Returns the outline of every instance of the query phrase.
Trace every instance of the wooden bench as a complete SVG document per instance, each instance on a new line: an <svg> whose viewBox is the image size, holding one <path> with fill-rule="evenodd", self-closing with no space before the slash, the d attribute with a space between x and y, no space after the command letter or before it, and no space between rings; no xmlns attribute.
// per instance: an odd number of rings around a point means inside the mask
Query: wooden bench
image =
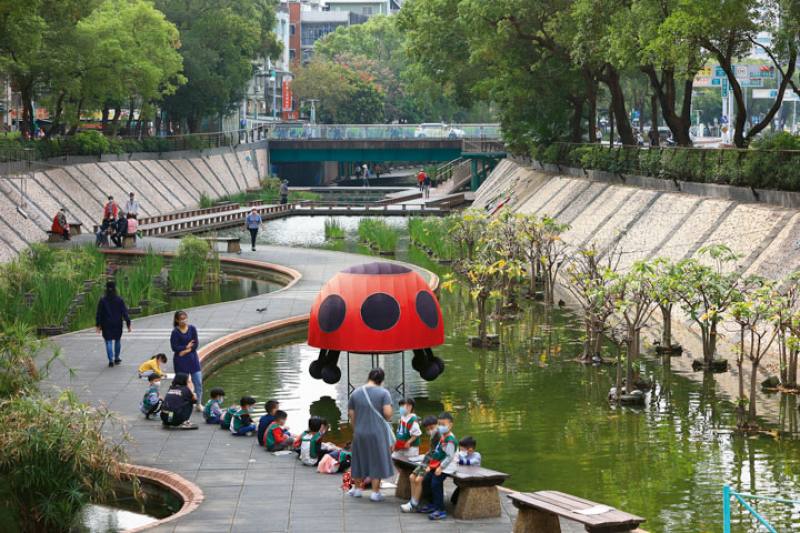
<svg viewBox="0 0 800 533"><path fill-rule="evenodd" d="M241 239L238 237L206 237L202 239L205 240L209 243L209 246L213 246L213 243L226 243L226 252L231 253L241 253L241 248L240 243Z"/></svg>
<svg viewBox="0 0 800 533"><path fill-rule="evenodd" d="M444 474L451 478L460 491L453 515L458 519L468 520L499 517L502 511L497 487L503 484L511 475L477 466L458 466L457 471ZM393 456L393 461L399 473L395 495L405 501L410 498L410 483L409 476L420 463L404 457Z"/></svg>
<svg viewBox="0 0 800 533"><path fill-rule="evenodd" d="M48 239L47 243L54 243L63 242L65 241L64 237L61 233L57 233L49 230L47 231Z"/></svg>
<svg viewBox="0 0 800 533"><path fill-rule="evenodd" d="M636 531L638 527L645 519L587 500L556 491L539 491L531 493L512 493L507 495L519 512L514 525L513 533L561 533L559 517L582 524L589 533L611 533ZM592 513L581 512L592 509Z"/></svg>

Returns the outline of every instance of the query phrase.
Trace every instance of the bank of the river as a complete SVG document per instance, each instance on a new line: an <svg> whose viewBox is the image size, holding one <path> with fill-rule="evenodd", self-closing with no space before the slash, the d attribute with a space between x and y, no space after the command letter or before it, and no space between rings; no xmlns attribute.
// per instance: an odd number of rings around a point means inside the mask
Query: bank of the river
<svg viewBox="0 0 800 533"><path fill-rule="evenodd" d="M502 341L499 350L480 350L467 347L467 337L474 332L475 308L463 291L440 293L445 320L446 342L435 352L446 360L446 372L434 382L424 382L407 364L408 394L416 398L420 415L450 410L455 413L457 435L474 435L488 465L514 474L508 486L521 490L555 489L611 504L648 518L647 530L686 533L717 530L721 523L721 487L727 482L740 490L793 499L800 481L800 445L790 434L781 439L736 437L731 430L735 423L731 398L711 379L698 381L699 374L684 370L676 357L669 367L654 357L643 359L643 373L657 384L643 410L612 409L605 398L616 377L614 367L581 366L573 361L581 349L581 323L571 309L548 309L537 303L525 303L518 319L495 325ZM264 347L214 373L208 383L238 394L253 394L260 400L278 398L292 420L303 420L313 413L335 422L331 438L342 443L351 435L343 407L347 394L346 384L326 385L307 375L307 366L318 354L300 339L279 348ZM322 225L297 231L290 225L270 224L262 238L288 245L325 246ZM796 397L786 396L774 405L777 417L768 427L787 432L797 432L798 416ZM766 505L762 508L781 532L799 527L790 508ZM401 238L398 258L444 273L447 268L435 264ZM349 238L332 246L367 252L355 242L356 220L340 219L341 225L348 228ZM391 385L396 385L401 372L399 356L384 357ZM742 513L734 511L734 532L758 531ZM367 371L369 358L352 356L352 374L357 376Z"/></svg>

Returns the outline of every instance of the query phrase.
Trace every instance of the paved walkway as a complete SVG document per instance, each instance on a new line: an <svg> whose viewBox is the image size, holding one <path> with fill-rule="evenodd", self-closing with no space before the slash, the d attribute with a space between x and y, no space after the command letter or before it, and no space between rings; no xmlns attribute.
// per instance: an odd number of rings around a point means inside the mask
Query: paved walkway
<svg viewBox="0 0 800 533"><path fill-rule="evenodd" d="M507 532L511 530L512 506L505 502L503 517L494 520L463 522L451 519L433 524L423 515L403 515L391 490L385 491L387 499L385 503L371 503L367 499L353 500L340 491L341 476L326 476L302 465L292 456L274 456L258 446L255 438L237 438L213 426L200 425L199 431L162 430L160 422L144 420L137 407L146 385L136 375L136 366L150 354L170 351L171 313L134 319L133 332L123 335L123 365L108 369L103 344L93 330L71 333L54 338L64 364L56 364L47 381L60 388L71 388L85 401L106 404L128 424L133 442L127 445L131 462L176 472L199 485L206 497L199 508L185 517L152 530L160 532L309 532L313 533L375 531L446 531ZM306 249L261 246L257 252L244 251L239 257L281 264L298 270L304 277L289 289L243 300L188 309L191 323L197 326L203 344L239 329L306 313L322 284L337 272L351 265L376 260L359 255ZM178 241L148 237L143 244L162 250L175 249Z"/></svg>

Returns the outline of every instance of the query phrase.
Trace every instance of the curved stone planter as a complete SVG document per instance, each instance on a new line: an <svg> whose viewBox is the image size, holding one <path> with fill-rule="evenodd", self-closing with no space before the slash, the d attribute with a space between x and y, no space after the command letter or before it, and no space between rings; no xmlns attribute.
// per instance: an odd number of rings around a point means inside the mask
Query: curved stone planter
<svg viewBox="0 0 800 533"><path fill-rule="evenodd" d="M175 473L160 469L125 463L121 466L122 472L128 476L134 476L148 481L178 496L183 502L181 509L169 516L152 523L135 528L127 530L123 533L134 533L147 530L162 525L180 518L195 510L205 498L200 487Z"/></svg>

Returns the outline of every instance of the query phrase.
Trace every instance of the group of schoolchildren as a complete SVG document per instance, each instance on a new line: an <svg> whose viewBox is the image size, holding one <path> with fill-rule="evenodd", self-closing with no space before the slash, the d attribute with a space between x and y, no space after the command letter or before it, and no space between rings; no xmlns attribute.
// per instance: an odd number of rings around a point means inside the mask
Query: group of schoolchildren
<svg viewBox="0 0 800 533"><path fill-rule="evenodd" d="M458 441L453 433L453 416L447 412L421 419L415 414L415 400L406 397L399 402L400 417L394 447L394 454L416 461L418 465L410 476L411 496L409 501L401 505L402 512L426 513L432 521L446 518L444 495L444 474L453 473L458 466L480 466L482 456L477 452L475 439L469 436ZM260 445L270 452L294 451L303 465L317 467L321 473L347 473L351 460L349 442L342 448L323 440L330 426L326 419L313 415L309 420L307 429L297 436L291 434L286 426L287 414L275 399L264 403L265 413L256 423L252 416L256 400L250 396L243 396L238 404L225 409L223 405L225 393L221 387L210 390L210 398L203 408L203 416L207 424L218 424L223 429L227 429L235 436L249 436L255 434ZM146 418L158 413L164 404L159 395L159 384L163 374L159 365L166 362L166 356L160 353L141 365L139 369L140 376L149 378L149 386L139 407ZM429 437L429 451L421 458L419 451L424 430ZM351 495L360 495L361 487L354 487L346 477L345 486ZM454 505L458 499L457 488L450 499ZM429 502L423 505L423 499Z"/></svg>
<svg viewBox="0 0 800 533"><path fill-rule="evenodd" d="M418 461L418 465L409 477L411 485L411 497L409 501L401 505L401 511L408 513L413 512L426 513L431 520L441 520L447 517L444 499L444 484L445 474L454 472L458 465L467 466L480 466L482 456L476 450L476 440L468 436L458 441L453 433L453 416L446 411L436 416L427 416L421 420L415 413L415 401L411 398L400 400L399 407L400 419L396 435L395 454L415 460L419 458L419 448L423 431L430 437L429 451ZM450 498L454 505L458 498L458 488ZM421 505L422 499L429 500L427 504Z"/></svg>

